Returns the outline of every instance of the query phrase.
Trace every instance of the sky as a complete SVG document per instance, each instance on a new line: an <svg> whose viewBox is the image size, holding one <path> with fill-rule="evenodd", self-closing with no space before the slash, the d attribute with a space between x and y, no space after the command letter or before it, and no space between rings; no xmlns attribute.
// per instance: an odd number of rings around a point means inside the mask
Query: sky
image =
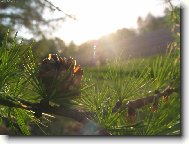
<svg viewBox="0 0 189 144"><path fill-rule="evenodd" d="M69 17L66 21L59 24L61 26L56 29L52 36L58 37L62 39L67 43L73 40L75 44L80 44L85 42L88 40L94 40L99 38L104 35L114 32L119 29L124 28L137 28L137 18L140 16L144 18L149 12L155 16L164 16L164 10L166 6L163 0L49 0L56 6L57 6L62 10L67 13L76 16L77 20L69 19ZM65 15L62 12L56 11L46 16L48 17L61 17ZM174 0L174 2L178 2L178 0Z"/></svg>

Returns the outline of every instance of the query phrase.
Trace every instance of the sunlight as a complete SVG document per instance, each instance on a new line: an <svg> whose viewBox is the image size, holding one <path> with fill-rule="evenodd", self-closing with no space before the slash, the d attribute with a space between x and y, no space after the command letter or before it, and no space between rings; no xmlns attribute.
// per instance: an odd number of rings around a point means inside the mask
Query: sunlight
<svg viewBox="0 0 189 144"><path fill-rule="evenodd" d="M124 136L128 137L133 136L173 136L178 137L183 133L181 120L183 114L181 110L182 105L181 92L181 62L182 58L181 53L181 30L183 26L181 22L184 8L182 4L178 5L171 2L177 2L180 0L83 0L25 0L20 3L16 0L0 0L0 35L0 135L21 136L91 136ZM0 144L10 140L5 137L0 136Z"/></svg>
<svg viewBox="0 0 189 144"><path fill-rule="evenodd" d="M63 0L54 0L53 3L68 13L74 14L78 20L76 21L68 19L65 23L62 24L62 28L55 33L55 35L63 39L68 42L72 40L76 43L79 44L88 40L96 39L104 35L108 34L117 30L125 27L130 28L134 28L138 27L136 22L138 17L139 16L145 17L150 11L154 15L163 15L164 7L161 1L151 0L146 0L144 5L144 1L132 0L134 1L120 0L113 0L109 1L105 0L95 0L91 1L81 0L71 0L67 1ZM56 12L55 15L60 15L60 13Z"/></svg>

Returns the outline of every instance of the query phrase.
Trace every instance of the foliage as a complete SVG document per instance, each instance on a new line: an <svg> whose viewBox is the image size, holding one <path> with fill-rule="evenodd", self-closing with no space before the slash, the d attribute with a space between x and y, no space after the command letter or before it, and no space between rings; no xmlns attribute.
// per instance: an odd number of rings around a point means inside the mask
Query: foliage
<svg viewBox="0 0 189 144"><path fill-rule="evenodd" d="M85 67L83 81L85 88L81 89L81 93L79 99L73 99L70 96L59 99L49 99L53 102L44 106L48 109L51 103L57 109L57 104L63 104L63 110L69 110L64 106L69 103L63 99L72 99L68 105L74 105L76 109L91 113L90 118L93 124L89 124L88 130L95 130L95 126L100 126L113 135L181 135L180 92L180 43L178 36L175 41L169 44L165 54L143 59L128 59L124 61L120 58L108 61L106 65L95 67ZM13 135L31 135L32 123L36 125L46 134L41 126L49 127L51 121L49 119L50 115L42 113L41 109L32 109L22 103L35 104L34 106L41 106L46 98L51 98L51 93L54 98L59 95L65 95L68 93L62 92L62 86L59 94L56 89L70 81L66 79L67 74L74 77L79 68L75 67L74 61L71 58L71 64L64 70L60 70L64 74L63 80L58 77L58 70L54 70L53 73L50 78L46 76L50 75L46 69L42 74L47 74L40 80L36 75L41 71L40 66L49 64L53 68L61 63L61 66L68 64L68 60L59 57L49 58L43 61L39 66L36 62L36 57L38 53L33 49L31 44L26 45L21 41L19 44L16 40L16 34L13 39L9 39L9 33L7 33L0 48L0 112L1 124L5 124L13 132ZM144 106L136 111L136 116L130 117L128 107L123 107L130 101L139 99L147 96L156 94L166 88L168 85L174 88L175 91L171 95L162 97L165 99L159 99L156 109L154 109L154 103ZM56 49L51 49L51 47L60 45L44 39L39 42L34 48L40 47L45 52L46 42L49 46L45 54L49 51L54 53ZM118 39L122 38L122 32L135 36L134 32L125 29L118 31ZM173 15L176 19L172 21L173 26L177 25L179 16L177 10ZM76 52L76 47L74 43L70 43L68 47L73 48L66 54L70 54L72 50ZM49 96L47 93L49 89L47 88L49 83L54 86ZM53 81L51 77L56 77L60 85L54 85ZM115 111L115 107L119 104L124 105ZM36 114L39 110L42 117L37 117ZM65 44L57 38L57 43ZM95 131L88 134L99 134ZM81 134L87 134L85 131ZM87 44L83 47L91 45ZM45 56L41 54L39 57ZM77 115L75 113L71 115Z"/></svg>
<svg viewBox="0 0 189 144"><path fill-rule="evenodd" d="M101 37L97 40L96 53L96 61L102 65L106 62L107 58L108 60L112 60L118 57L124 60L126 60L130 58L130 57L134 58L139 57L145 57L163 53L165 53L167 44L174 40L172 36L171 31L166 23L166 16L158 17L153 16L152 14L148 14L143 20L140 16L138 20L139 25L137 29L128 28L124 28L120 29L115 32ZM79 46L78 50L76 53L76 55L78 59L82 64L89 65L92 63L93 49L93 41L91 40L86 42Z"/></svg>
<svg viewBox="0 0 189 144"><path fill-rule="evenodd" d="M130 60L126 63L121 61L121 59L116 59L112 64L112 62L98 68L85 68L84 83L91 85L96 84L88 89L82 91L81 98L74 100L78 107L90 112L94 113L93 120L103 127L109 132L114 135L180 135L180 68L179 70L180 63L179 59L180 54L176 45L170 44L169 48L166 55L162 55L146 59ZM14 101L15 105L19 105L19 98L35 102L41 100L44 94L44 90L41 83L37 79L35 75L38 67L35 63L35 58L33 57L31 47L25 48L22 43L18 44L16 42L16 35L12 42L8 44L7 40L8 34L2 44L0 56L1 62L0 68L1 78L1 102L5 99L10 99L11 102ZM167 103L160 100L158 109L155 113L151 112L151 108L147 106L137 110L136 120L134 123L130 121L127 113L127 109L121 109L116 112L111 111L113 110L117 102L121 102L125 104L130 100L132 100L147 96L156 90L161 90L168 85L170 85L176 89L175 93L171 95ZM30 134L28 124L32 122L36 122L38 126L44 124L36 119L30 111L14 108L9 108L1 106L1 110L2 116L8 118L9 127L17 134L21 133L26 135ZM18 124L19 128L15 127L15 122Z"/></svg>
<svg viewBox="0 0 189 144"><path fill-rule="evenodd" d="M22 42L19 44L17 44L16 39L16 34L12 42L10 43L7 42L8 34L9 34L8 32L2 44L2 47L0 47L0 62L1 60L0 67L0 74L1 72L0 79L0 98L1 100L10 98L10 101L14 101L16 103L15 104L19 105L17 98L21 97L26 94L23 90L26 86L23 84L27 82L23 79L22 65L23 59L24 61L23 56L27 55L30 49L23 49L22 46ZM3 107L1 106L0 110L2 115L1 116L8 118L8 124L11 129L15 129L14 123L17 122L19 126L20 132L16 130L16 133L22 133L27 135L30 134L29 131L28 127L26 124L27 120L31 118L28 117L29 112L24 112L26 111L12 108Z"/></svg>
<svg viewBox="0 0 189 144"><path fill-rule="evenodd" d="M137 20L138 28L139 32L142 33L155 30L159 28L167 27L166 26L166 22L165 24L166 20L165 22L165 17L155 17L150 13L149 13L144 20L140 17L139 16Z"/></svg>
<svg viewBox="0 0 189 144"><path fill-rule="evenodd" d="M175 39L175 44L179 45L177 46L180 47L180 27L181 29L180 20L181 12L181 8L177 6L175 8L172 4L171 1L168 1L168 3L169 7L165 10L166 16L166 22L171 29L173 35Z"/></svg>
<svg viewBox="0 0 189 144"><path fill-rule="evenodd" d="M53 11L55 10L54 7L48 3L44 1L40 0L36 0L32 1L28 0L21 1L13 0L14 1L1 2L0 5L1 12L0 13L0 24L7 27L10 27L17 30L21 28L21 27L25 27L27 29L31 32L35 34L42 34L42 30L41 26L48 25L48 27L49 25L48 30L50 30L49 28L55 28L51 23L54 21L65 20L65 17L58 18L54 19L47 19L43 14L45 10L46 9L47 9L52 12ZM34 10L35 8L35 12Z"/></svg>
<svg viewBox="0 0 189 144"><path fill-rule="evenodd" d="M179 67L180 63L176 58L178 53L174 50L168 52L165 56L160 56L153 58L141 60L130 61L126 64L119 61L115 61L115 63L102 67L98 69L92 68L85 68L85 81L91 83L95 83L94 89L89 89L83 94L82 98L79 102L84 108L95 113L94 119L101 125L105 127L108 131L114 135L171 135L180 134L180 71ZM160 90L169 85L173 86L178 90L170 96L169 100L166 104L161 100L160 100L157 112L153 113L149 105L137 111L137 115L136 122L133 124L128 121L127 109L122 109L117 112L112 112L112 110L115 106L118 101L120 101L125 104L130 100L134 100L138 98L144 97L153 93L153 91Z"/></svg>
<svg viewBox="0 0 189 144"><path fill-rule="evenodd" d="M41 122L34 117L32 111L25 110L22 108L27 106L22 105L22 101L27 101L31 102L35 101L39 101L40 94L38 94L40 90L36 85L31 85L36 82L36 78L33 76L36 72L37 67L32 53L31 44L27 46L23 44L23 40L18 44L16 39L17 33L13 39L10 43L7 40L9 36L9 31L6 35L0 48L0 101L1 105L5 104L9 107L4 106L0 106L0 113L1 113L0 117L2 120L1 122L6 125L9 129L11 135L31 135L30 130L30 123L36 123L41 128Z"/></svg>
<svg viewBox="0 0 189 144"><path fill-rule="evenodd" d="M98 68L85 68L84 83L91 85L96 84L89 89L83 90L79 99L74 100L78 107L90 112L94 113L93 120L103 127L109 132L114 135L176 135L180 134L180 68L179 70L180 63L179 58L180 54L175 44L170 44L170 48L168 50L166 55L158 56L141 60L129 60L127 63L123 62L119 59ZM27 48L21 43L17 45L16 36L11 43L7 42L8 33L1 47L0 59L1 61L0 69L1 77L1 101L7 99L16 106L19 106L19 100L26 100L35 102L43 99L44 92L43 84L37 79L36 74L38 67L35 62L35 58L33 56L31 47ZM130 100L132 100L147 96L156 90L161 90L168 85L170 85L176 89L175 93L171 95L168 102L164 104L164 102L160 100L158 109L155 113L151 111L150 107L146 106L137 110L136 120L134 123L129 120L129 116L127 114L127 109L122 108L118 111L114 112L112 110L115 106L117 102L121 102L125 104ZM36 122L39 125L43 124L33 116L33 112L15 108L9 108L1 106L2 119L4 117L8 118L8 126L15 131L15 134L30 134L28 125L32 122ZM14 126L16 122L18 126Z"/></svg>

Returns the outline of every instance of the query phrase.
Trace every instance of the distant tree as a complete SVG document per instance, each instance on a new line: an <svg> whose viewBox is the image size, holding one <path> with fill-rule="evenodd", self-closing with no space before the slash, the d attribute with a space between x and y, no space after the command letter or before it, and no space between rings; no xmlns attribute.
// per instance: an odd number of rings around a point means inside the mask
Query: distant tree
<svg viewBox="0 0 189 144"><path fill-rule="evenodd" d="M45 18L43 14L44 14L45 10L52 12L56 10L61 11L59 7L54 6L53 4L46 0L23 0L21 1L17 0L13 0L11 1L1 1L0 4L0 34L3 35L6 33L7 29L10 28L14 29L18 31L22 28L24 28L37 36L44 34L44 28L42 31L42 27L48 27L48 32L55 29L55 26L53 22L61 21L65 21L66 16L72 17L71 16L65 13L58 18L49 19Z"/></svg>
<svg viewBox="0 0 189 144"><path fill-rule="evenodd" d="M144 22L142 18L142 17L139 16L137 20L138 29L141 29L143 26Z"/></svg>
<svg viewBox="0 0 189 144"><path fill-rule="evenodd" d="M63 52L63 55L67 55L66 48L67 50L67 47L64 41L57 37L54 39L55 50L56 49L58 53L58 54L62 54Z"/></svg>
<svg viewBox="0 0 189 144"><path fill-rule="evenodd" d="M61 54L62 52L66 53L66 47L65 42L58 38L52 39L47 39L47 38L46 34L50 34L56 27L57 29L57 25L56 25L58 21L64 21L66 17L74 18L72 16L62 11L59 7L55 6L50 2L47 0L23 0L21 1L17 0L13 0L11 1L0 1L0 47L2 41L8 30L9 28L10 33L14 34L16 30L18 32L22 29L26 30L26 31L31 33L35 38L37 37L41 39L36 42L35 43L33 49L35 55L38 61L42 59L44 57L49 53L56 53ZM47 12L52 12L56 10L62 12L61 14L60 12L60 17L54 18L48 18L48 19L44 16L44 12L49 11ZM29 40L30 39L26 40L28 44L29 43L34 40L33 39ZM11 40L11 34L7 36L9 37L7 38ZM43 30L46 28L48 30Z"/></svg>
<svg viewBox="0 0 189 144"><path fill-rule="evenodd" d="M124 29L117 30L116 35L117 39L122 40L123 39L130 38L136 35L136 33L134 29L122 28Z"/></svg>
<svg viewBox="0 0 189 144"><path fill-rule="evenodd" d="M49 53L63 55L65 56L65 53L63 52L66 52L67 48L64 41L58 38L52 39L48 39L44 38L34 43L33 48L34 55L37 59L37 63L38 62L48 55Z"/></svg>
<svg viewBox="0 0 189 144"><path fill-rule="evenodd" d="M67 49L67 55L69 56L73 56L71 57L75 56L75 54L77 50L77 45L73 42L75 41L71 41L68 46Z"/></svg>
<svg viewBox="0 0 189 144"><path fill-rule="evenodd" d="M137 21L138 27L139 32L147 32L155 30L159 28L167 27L166 26L166 24L165 17L156 17L151 14L152 13L147 13L149 14L145 17L145 19L140 18L142 17L138 17Z"/></svg>

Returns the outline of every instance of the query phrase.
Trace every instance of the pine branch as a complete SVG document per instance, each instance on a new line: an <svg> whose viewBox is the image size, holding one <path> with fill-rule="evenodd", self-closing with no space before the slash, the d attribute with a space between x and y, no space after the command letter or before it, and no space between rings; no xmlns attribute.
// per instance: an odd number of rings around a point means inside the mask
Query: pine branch
<svg viewBox="0 0 189 144"><path fill-rule="evenodd" d="M91 123L90 117L95 113L87 112L85 112L81 110L64 108L59 106L45 105L44 105L40 103L32 103L25 100L22 100L20 99L19 103L14 103L9 99L8 98L0 101L0 105L4 105L5 106L19 108L32 111L36 113L36 114L45 113L49 114L62 116L66 117L71 118L85 125L88 123ZM120 110L124 109L128 109L128 114L129 116L133 116L135 113L136 109L139 109L143 107L152 103L156 104L159 98L164 97L162 96L167 97L171 95L175 90L169 86L162 91L163 92L158 92L154 95L148 96L147 97L134 100L130 101L125 105L118 103L116 105L112 110L112 112L117 112ZM110 135L105 129L99 126L98 129L98 134L106 135Z"/></svg>
<svg viewBox="0 0 189 144"><path fill-rule="evenodd" d="M115 106L112 110L112 112L116 112L123 109L128 109L128 116L134 116L136 114L136 110L141 108L152 103L153 103L153 111L156 111L158 106L158 102L159 98L163 97L165 101L168 100L168 96L170 96L174 91L175 93L175 89L174 89L169 86L168 86L161 92L156 91L155 94L155 95L146 96L145 98L142 98L134 100L128 101L126 105L123 105L121 101L117 102Z"/></svg>
<svg viewBox="0 0 189 144"><path fill-rule="evenodd" d="M51 9L56 10L63 13L64 15L75 20L76 20L76 16L75 18L74 16L67 13L63 11L63 10L56 6L51 2L47 0L43 0L46 2L51 6Z"/></svg>
<svg viewBox="0 0 189 144"><path fill-rule="evenodd" d="M8 98L5 100L0 100L0 105L2 105L10 107L19 108L27 110L32 111L38 114L41 113L41 114L44 113L55 115L64 116L62 117L72 118L72 119L77 121L83 124L83 125L90 124L88 123L93 124L92 120L88 119L91 117L92 113L88 112L85 112L81 110L73 109L69 109L57 106L46 105L42 105L39 103L35 103L29 102L25 100L19 99L19 103L16 104ZM95 125L97 130L97 135L110 135L105 129L97 125Z"/></svg>

